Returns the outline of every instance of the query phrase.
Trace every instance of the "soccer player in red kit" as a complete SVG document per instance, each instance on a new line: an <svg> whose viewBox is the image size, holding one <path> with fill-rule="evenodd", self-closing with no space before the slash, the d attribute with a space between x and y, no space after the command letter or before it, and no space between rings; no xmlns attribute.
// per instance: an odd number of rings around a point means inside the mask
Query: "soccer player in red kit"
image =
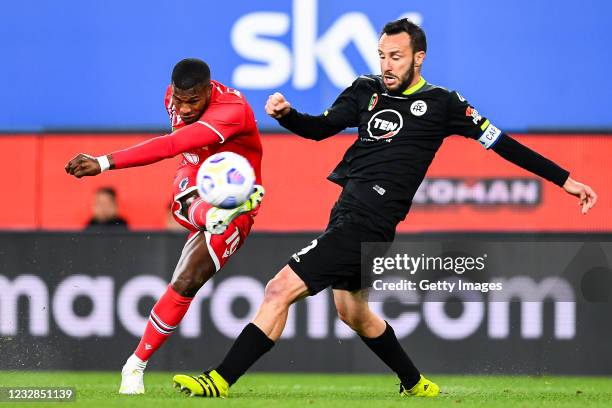
<svg viewBox="0 0 612 408"><path fill-rule="evenodd" d="M261 183L262 144L252 110L240 92L225 86L211 79L209 66L204 61L189 58L176 63L172 73L172 82L166 93L165 104L170 118L173 132L122 150L98 157L80 154L68 162L65 168L66 172L78 178L97 175L107 170L147 165L182 154L183 158L175 174L173 185L174 200L172 210L175 220L191 231L169 285L152 310L143 336L134 353L129 357L122 370L122 381L119 392L125 394L144 394L143 374L148 360L174 331L187 311L193 298L206 281L222 268L226 261L244 242L250 230L264 193ZM256 186L248 201L235 209L219 209L206 203L197 195L196 175L200 165L208 156L223 151L230 151L244 156L253 167L256 177Z"/></svg>

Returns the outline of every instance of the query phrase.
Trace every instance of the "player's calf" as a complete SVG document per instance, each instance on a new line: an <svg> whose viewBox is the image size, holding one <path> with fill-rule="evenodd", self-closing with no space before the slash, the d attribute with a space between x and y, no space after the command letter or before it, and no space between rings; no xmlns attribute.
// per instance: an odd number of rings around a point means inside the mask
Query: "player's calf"
<svg viewBox="0 0 612 408"><path fill-rule="evenodd" d="M144 387L143 376L147 361L165 342L177 328L187 311L195 295L199 289L216 271L216 266L212 260L204 238L201 234L197 234L193 239L189 240L184 249L175 271L173 281L154 306L151 312L143 335L134 353L128 360L122 370L122 380L119 392L123 394L139 394L144 393Z"/></svg>

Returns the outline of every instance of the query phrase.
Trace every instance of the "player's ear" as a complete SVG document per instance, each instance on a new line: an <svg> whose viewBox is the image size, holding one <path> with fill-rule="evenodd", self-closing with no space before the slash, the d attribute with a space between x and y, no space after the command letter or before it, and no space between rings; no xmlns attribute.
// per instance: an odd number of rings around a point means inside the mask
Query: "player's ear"
<svg viewBox="0 0 612 408"><path fill-rule="evenodd" d="M425 51L419 51L414 54L414 63L415 67L420 68L423 63L425 59L426 54Z"/></svg>

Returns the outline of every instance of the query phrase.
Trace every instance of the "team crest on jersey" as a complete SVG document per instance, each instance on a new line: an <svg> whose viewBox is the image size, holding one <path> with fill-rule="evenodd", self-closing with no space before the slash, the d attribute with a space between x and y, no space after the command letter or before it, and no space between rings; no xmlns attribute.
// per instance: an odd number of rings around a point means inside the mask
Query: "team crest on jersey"
<svg viewBox="0 0 612 408"><path fill-rule="evenodd" d="M410 109L411 113L415 116L421 116L425 114L427 110L427 105L424 101L420 100L416 100L418 101L415 101L411 104Z"/></svg>
<svg viewBox="0 0 612 408"><path fill-rule="evenodd" d="M371 138L378 140L383 139L389 139L399 133L403 126L403 120L402 116L398 111L391 109L385 109L375 113L369 120L367 130Z"/></svg>
<svg viewBox="0 0 612 408"><path fill-rule="evenodd" d="M182 192L186 189L189 182L189 178L187 177L181 180L179 184L179 190Z"/></svg>
<svg viewBox="0 0 612 408"><path fill-rule="evenodd" d="M378 101L379 98L377 93L374 93L371 97L369 101L368 107L368 111L372 111L376 105Z"/></svg>
<svg viewBox="0 0 612 408"><path fill-rule="evenodd" d="M186 161L194 165L197 165L199 162L199 157L197 154L189 153L183 153L183 155Z"/></svg>

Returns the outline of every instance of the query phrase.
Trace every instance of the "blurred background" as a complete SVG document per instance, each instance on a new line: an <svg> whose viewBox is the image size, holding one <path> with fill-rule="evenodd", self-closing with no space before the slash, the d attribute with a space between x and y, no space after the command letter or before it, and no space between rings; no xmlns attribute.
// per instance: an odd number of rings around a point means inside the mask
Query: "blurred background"
<svg viewBox="0 0 612 408"><path fill-rule="evenodd" d="M429 82L457 90L497 126L570 171L573 178L593 186L601 198L595 210L581 217L575 200L555 186L524 171L463 137L450 137L444 143L417 194L410 215L399 227L399 240L610 241L612 225L608 161L612 148L611 81L609 77L612 3L605 1L510 2L402 1L234 1L230 4L194 1L25 1L4 3L0 11L0 90L0 186L0 368L118 369L137 344L153 302L165 289L187 234L169 216L172 177L179 158L144 167L113 172L79 181L64 174L64 164L78 152L100 155L170 131L163 99L173 65L184 57L198 57L210 63L213 78L242 91L255 111L264 144L263 177L267 195L249 240L218 277L203 288L180 329L149 365L161 369L199 369L212 363L197 351L202 347L222 353L254 313L263 294L264 283L297 251L323 230L339 189L324 179L356 137L350 132L316 143L288 134L263 113L267 95L280 90L297 109L315 114L324 111L358 74L379 73L377 50L378 32L387 21L408 16L427 32L429 48L423 74ZM496 317L485 298L482 315L472 316L461 302L447 305L441 314L428 314L422 302L407 303L392 299L377 306L407 346L423 350L418 362L430 372L474 372L612 374L612 353L604 346L612 333L608 296L596 303L580 301L580 288L576 288L576 302L571 311L543 295L542 314L526 313L525 302L513 302L507 313L507 331L490 330ZM263 370L328 371L385 370L334 316L330 294L325 292L296 307L279 348L256 365ZM609 274L610 253L598 253L598 261ZM453 322L458 334L437 329Z"/></svg>

